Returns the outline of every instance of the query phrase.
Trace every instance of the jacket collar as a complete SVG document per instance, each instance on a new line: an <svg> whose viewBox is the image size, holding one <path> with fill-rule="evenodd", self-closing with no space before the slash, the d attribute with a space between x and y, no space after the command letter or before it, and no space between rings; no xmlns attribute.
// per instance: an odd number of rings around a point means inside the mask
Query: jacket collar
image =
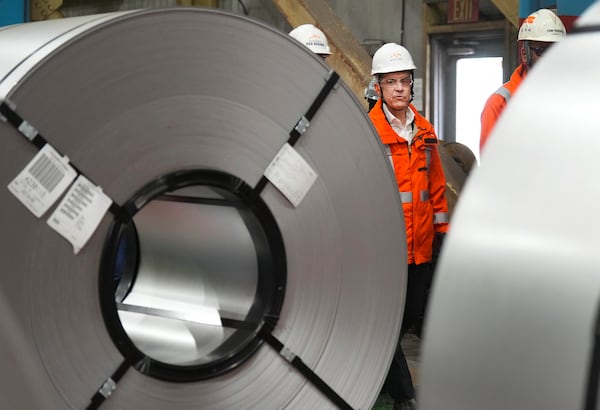
<svg viewBox="0 0 600 410"><path fill-rule="evenodd" d="M369 115L375 125L383 144L390 144L400 141L398 140L406 141L397 135L388 122L384 112L382 99L379 99L376 104L369 113ZM409 109L414 113L414 135L417 136L423 132L432 131L430 123L422 117L413 105L409 103Z"/></svg>

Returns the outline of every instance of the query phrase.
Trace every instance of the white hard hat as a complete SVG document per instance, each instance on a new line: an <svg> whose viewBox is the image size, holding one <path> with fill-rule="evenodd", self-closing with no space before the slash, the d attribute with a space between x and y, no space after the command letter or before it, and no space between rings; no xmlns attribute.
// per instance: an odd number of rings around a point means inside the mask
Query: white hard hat
<svg viewBox="0 0 600 410"><path fill-rule="evenodd" d="M371 75L402 71L408 71L415 70L416 67L410 54L407 49L402 46L395 43L386 43L379 48L375 53L372 60L372 66Z"/></svg>
<svg viewBox="0 0 600 410"><path fill-rule="evenodd" d="M539 9L525 18L519 30L518 36L518 40L523 40L547 42L556 42L562 40L566 35L566 30L564 25L558 16L550 10L546 9Z"/></svg>
<svg viewBox="0 0 600 410"><path fill-rule="evenodd" d="M302 43L313 52L320 55L330 55L331 53L327 38L323 32L312 24L303 24L290 31L289 35Z"/></svg>

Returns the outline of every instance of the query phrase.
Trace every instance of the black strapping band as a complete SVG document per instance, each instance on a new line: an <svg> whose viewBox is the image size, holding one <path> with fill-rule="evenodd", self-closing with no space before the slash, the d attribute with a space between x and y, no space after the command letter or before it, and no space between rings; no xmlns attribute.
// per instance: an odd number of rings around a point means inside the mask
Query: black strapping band
<svg viewBox="0 0 600 410"><path fill-rule="evenodd" d="M34 145L40 150L47 142L28 121L25 121L7 102L3 101L0 104L0 114L17 130L22 134Z"/></svg>
<svg viewBox="0 0 600 410"><path fill-rule="evenodd" d="M598 391L600 380L600 310L597 311L593 329L592 350L592 355L589 362L589 369L586 389L585 406L585 410L597 410Z"/></svg>
<svg viewBox="0 0 600 410"><path fill-rule="evenodd" d="M298 121L292 130L290 131L287 143L292 146L296 143L300 136L304 134L310 124L310 122L324 101L336 84L339 79L339 75L332 69L329 73L327 80L325 84L305 114ZM254 189L258 194L262 191L269 180L263 175Z"/></svg>
<svg viewBox="0 0 600 410"><path fill-rule="evenodd" d="M85 410L94 410L98 409L103 402L109 397L116 388L116 384L119 382L122 377L130 367L130 363L125 359L113 374L103 384L100 388L94 395L91 400L91 402Z"/></svg>
<svg viewBox="0 0 600 410"><path fill-rule="evenodd" d="M274 336L267 330L263 330L260 335L267 344L268 344L284 358L310 382L314 386L341 410L353 410L353 408L327 384L302 361L299 357L294 354L286 347Z"/></svg>
<svg viewBox="0 0 600 410"><path fill-rule="evenodd" d="M18 131L30 141L36 148L41 149L48 142L38 131L32 124L22 118L9 103L3 100L0 104L0 115ZM127 219L127 214L119 205L114 202L113 201L109 209L113 216L122 221ZM78 175L85 175L72 162L71 165Z"/></svg>
<svg viewBox="0 0 600 410"><path fill-rule="evenodd" d="M304 116L299 120L297 124L294 128L290 133L290 137L287 142L292 146L296 143L298 139L303 133L301 127L304 118L310 122L324 101L336 84L340 76L334 71L332 69L329 73L328 78L325 84L313 102Z"/></svg>
<svg viewBox="0 0 600 410"><path fill-rule="evenodd" d="M591 25L579 26L573 28L568 34L571 35L575 34L594 33L599 33L600 31L600 25L596 24Z"/></svg>

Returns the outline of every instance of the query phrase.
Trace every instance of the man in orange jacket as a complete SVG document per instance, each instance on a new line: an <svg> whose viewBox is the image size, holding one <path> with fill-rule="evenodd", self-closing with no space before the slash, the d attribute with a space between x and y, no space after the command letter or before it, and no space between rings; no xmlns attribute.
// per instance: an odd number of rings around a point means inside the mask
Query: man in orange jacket
<svg viewBox="0 0 600 410"><path fill-rule="evenodd" d="M375 88L380 98L369 113L371 119L386 150L395 175L403 209L406 233L408 264L408 277L401 336L409 329L422 311L428 283L431 279L432 271L431 263L434 238L443 236L448 231L448 206L444 195L446 182L438 150L438 140L432 125L410 103L413 96L413 78L416 67L408 50L396 43L387 43L378 49L373 57L371 74L376 76ZM416 405L412 381L399 340L396 352L383 389L395 400L394 409L414 409Z"/></svg>
<svg viewBox="0 0 600 410"><path fill-rule="evenodd" d="M511 96L515 93L528 72L548 48L555 42L562 40L567 35L564 25L555 13L547 9L541 9L531 14L523 21L518 34L518 48L520 64L513 72L508 82L504 84L493 94L487 100L481 115L480 153L486 143L493 128Z"/></svg>

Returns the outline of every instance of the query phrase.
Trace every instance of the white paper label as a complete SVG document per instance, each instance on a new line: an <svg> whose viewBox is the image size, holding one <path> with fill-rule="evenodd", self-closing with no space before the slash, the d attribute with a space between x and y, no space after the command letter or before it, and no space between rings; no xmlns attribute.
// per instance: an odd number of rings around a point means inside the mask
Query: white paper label
<svg viewBox="0 0 600 410"><path fill-rule="evenodd" d="M317 178L317 174L303 158L287 142L271 162L265 172L265 176L274 186L278 188L287 199L296 207L297 207L313 184Z"/></svg>
<svg viewBox="0 0 600 410"><path fill-rule="evenodd" d="M93 184L83 176L80 175L47 221L48 225L69 241L73 245L75 254L83 247L97 228L112 202L110 198L103 193L101 189Z"/></svg>
<svg viewBox="0 0 600 410"><path fill-rule="evenodd" d="M22 172L14 178L8 186L9 191L18 199L38 218L42 216L57 200L64 192L76 177L77 173L69 164L67 158L61 157L55 149L46 143Z"/></svg>

